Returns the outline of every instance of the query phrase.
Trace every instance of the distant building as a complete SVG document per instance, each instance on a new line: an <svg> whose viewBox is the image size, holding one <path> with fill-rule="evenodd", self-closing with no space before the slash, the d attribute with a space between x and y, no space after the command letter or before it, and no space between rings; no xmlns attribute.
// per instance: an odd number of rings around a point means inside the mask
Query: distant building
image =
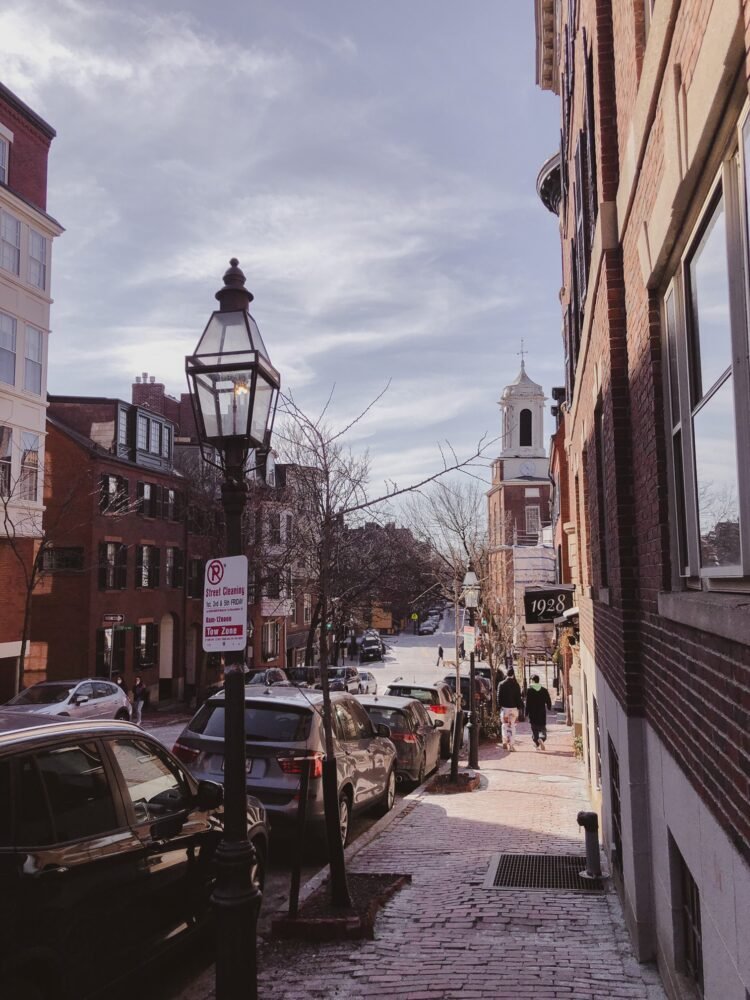
<svg viewBox="0 0 750 1000"><path fill-rule="evenodd" d="M21 653L28 574L37 550L41 531L45 461L45 423L48 345L50 325L52 242L64 230L47 212L47 159L55 130L8 89L0 83L0 702L8 699L15 690L18 660ZM6 509L11 529L4 527Z"/></svg>
<svg viewBox="0 0 750 1000"><path fill-rule="evenodd" d="M504 388L500 401L502 417L502 453L492 464L492 484L488 494L488 604L494 618L496 636L506 652L524 650L527 656L549 654L553 630L551 626L525 623L524 589L554 584L555 580L555 555L549 528L551 488L548 460L544 443L544 389L529 378L522 360L520 372L515 380Z"/></svg>

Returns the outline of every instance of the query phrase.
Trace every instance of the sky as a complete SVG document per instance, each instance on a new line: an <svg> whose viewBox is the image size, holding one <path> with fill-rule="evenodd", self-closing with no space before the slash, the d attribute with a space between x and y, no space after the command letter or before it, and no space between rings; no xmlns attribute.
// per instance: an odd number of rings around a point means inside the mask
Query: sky
<svg viewBox="0 0 750 1000"><path fill-rule="evenodd" d="M374 488L388 478L404 485L440 467L439 441L468 456L482 435L494 440L500 432L499 395L518 372L523 338L528 374L547 390L563 382L558 293L561 280L557 221L542 205L534 189L538 170L559 143L558 100L536 88L532 0L224 0L216 2L49 0L15 0L0 13L0 79L57 130L49 161L48 210L66 229L53 246L52 312L48 384L49 392L129 398L133 378L146 370L176 395L185 390L184 359L199 340L230 257L238 257L256 301L250 306L285 389L308 414L316 414L334 389L328 415L335 424L347 423L391 381L385 396L346 437L355 450L369 449ZM485 453L488 462L500 452L497 440Z"/></svg>

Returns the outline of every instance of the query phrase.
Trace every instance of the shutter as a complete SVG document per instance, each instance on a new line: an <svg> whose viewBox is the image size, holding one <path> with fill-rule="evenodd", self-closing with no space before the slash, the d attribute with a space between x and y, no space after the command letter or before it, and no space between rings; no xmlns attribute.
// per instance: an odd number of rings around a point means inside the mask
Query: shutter
<svg viewBox="0 0 750 1000"><path fill-rule="evenodd" d="M181 549L174 549L174 587L181 588L184 583L184 555Z"/></svg>
<svg viewBox="0 0 750 1000"><path fill-rule="evenodd" d="M176 490L174 497L174 503L173 520L178 522L182 520L183 515L182 504L182 493Z"/></svg>
<svg viewBox="0 0 750 1000"><path fill-rule="evenodd" d="M151 588L158 588L160 581L160 556L161 550L157 547L151 547L151 563L150 568L152 572L149 584Z"/></svg>
<svg viewBox="0 0 750 1000"><path fill-rule="evenodd" d="M107 543L99 543L98 586L101 591L102 590L106 589L107 565Z"/></svg>
<svg viewBox="0 0 750 1000"><path fill-rule="evenodd" d="M102 474L100 478L100 489L99 508L102 512L106 511L108 503L108 475Z"/></svg>
<svg viewBox="0 0 750 1000"><path fill-rule="evenodd" d="M144 483L138 480L137 484L136 509L137 513L143 515L144 513Z"/></svg>
<svg viewBox="0 0 750 1000"><path fill-rule="evenodd" d="M143 573L143 546L136 546L136 568L135 587L142 587Z"/></svg>
<svg viewBox="0 0 750 1000"><path fill-rule="evenodd" d="M96 647L95 670L95 676L108 676L108 671L105 671L105 648L104 629L96 629Z"/></svg>
<svg viewBox="0 0 750 1000"><path fill-rule="evenodd" d="M129 498L129 480L123 477L118 477L118 491L119 495L118 508L124 511L127 509Z"/></svg>
<svg viewBox="0 0 750 1000"><path fill-rule="evenodd" d="M160 485L154 484L152 486L152 517L162 518L163 496L163 489Z"/></svg>
<svg viewBox="0 0 750 1000"><path fill-rule="evenodd" d="M121 543L118 547L116 557L116 585L118 589L126 589L127 583L127 545Z"/></svg>
<svg viewBox="0 0 750 1000"><path fill-rule="evenodd" d="M125 653L126 633L124 629L116 627L113 631L113 651L112 666L118 673L123 674L125 666Z"/></svg>

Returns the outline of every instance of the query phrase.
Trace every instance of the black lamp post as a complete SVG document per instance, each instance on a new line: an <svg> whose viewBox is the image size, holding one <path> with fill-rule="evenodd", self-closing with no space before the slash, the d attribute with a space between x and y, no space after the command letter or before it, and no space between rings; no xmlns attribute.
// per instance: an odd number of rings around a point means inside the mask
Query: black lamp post
<svg viewBox="0 0 750 1000"><path fill-rule="evenodd" d="M224 276L224 287L215 294L220 306L210 318L193 355L186 358L186 371L203 459L223 470L222 499L226 520L226 547L228 556L243 554L242 517L246 501L246 467L250 449L268 450L281 377L271 363L256 324L247 308L254 297L245 287L245 277L234 257ZM216 851L217 879L212 897L217 921L216 1000L255 1000L257 995L256 972L256 929L261 893L252 874L257 858L247 835L244 694L244 650L225 653L225 704L224 835Z"/></svg>
<svg viewBox="0 0 750 1000"><path fill-rule="evenodd" d="M475 684L475 655L474 648L476 637L472 638L472 648L470 652L470 700L471 722L469 737L469 767L479 770L479 725ZM469 624L474 629L476 610L479 604L480 587L471 562L463 581L463 594L465 606L469 613Z"/></svg>

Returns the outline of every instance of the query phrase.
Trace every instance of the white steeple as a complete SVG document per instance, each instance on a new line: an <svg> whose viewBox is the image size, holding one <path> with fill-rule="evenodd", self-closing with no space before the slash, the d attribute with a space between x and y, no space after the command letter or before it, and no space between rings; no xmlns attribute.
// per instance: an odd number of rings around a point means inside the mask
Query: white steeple
<svg viewBox="0 0 750 1000"><path fill-rule="evenodd" d="M526 373L523 346L520 372L514 381L504 388L499 404L502 412L503 449L501 453L501 458L544 458L546 454L544 439L544 406L546 398L542 387L530 379Z"/></svg>

